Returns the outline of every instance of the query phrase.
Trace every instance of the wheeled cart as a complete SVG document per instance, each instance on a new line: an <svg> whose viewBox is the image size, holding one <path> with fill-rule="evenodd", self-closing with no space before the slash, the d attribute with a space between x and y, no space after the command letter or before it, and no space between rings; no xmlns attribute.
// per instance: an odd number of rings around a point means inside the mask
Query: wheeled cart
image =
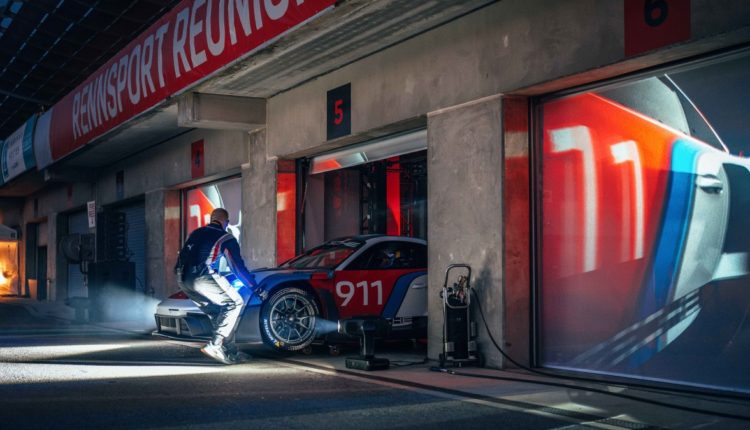
<svg viewBox="0 0 750 430"><path fill-rule="evenodd" d="M443 303L443 352L439 354L440 368L444 367L448 364L459 367L466 365L481 365L481 357L477 349L476 336L476 327L470 316L471 288L470 281L472 272L471 267L465 264L452 264L447 268L443 287L440 293Z"/></svg>

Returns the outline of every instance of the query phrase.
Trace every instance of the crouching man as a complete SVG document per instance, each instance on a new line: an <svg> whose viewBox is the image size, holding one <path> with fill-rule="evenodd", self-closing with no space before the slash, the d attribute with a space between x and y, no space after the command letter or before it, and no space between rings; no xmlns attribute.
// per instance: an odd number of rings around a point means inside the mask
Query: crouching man
<svg viewBox="0 0 750 430"><path fill-rule="evenodd" d="M211 341L201 349L204 354L224 364L233 364L243 361L245 357L238 351L234 341L234 336L244 309L253 293L262 300L267 299L267 292L257 287L240 254L239 244L234 236L226 231L229 221L228 212L221 207L212 211L209 224L192 231L180 252L175 270L180 288L211 319L213 334ZM218 271L222 258L231 271L245 286L236 288Z"/></svg>

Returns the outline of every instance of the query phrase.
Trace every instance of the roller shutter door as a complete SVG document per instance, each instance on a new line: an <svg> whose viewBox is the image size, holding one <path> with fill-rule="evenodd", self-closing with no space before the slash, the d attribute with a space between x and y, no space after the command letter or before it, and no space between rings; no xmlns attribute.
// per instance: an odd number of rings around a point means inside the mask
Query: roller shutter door
<svg viewBox="0 0 750 430"><path fill-rule="evenodd" d="M129 254L129 261L135 262L135 277L136 275L135 287L136 291L143 293L147 292L146 267L146 234L145 211L145 202L141 202L131 205L118 207L116 210L125 213L127 226L127 243Z"/></svg>
<svg viewBox="0 0 750 430"><path fill-rule="evenodd" d="M87 297L88 293L84 286L84 277L80 270L79 264L74 264L68 263L67 277L68 293L68 297ZM84 234L89 233L87 211L81 211L79 212L75 212L68 215L68 233L71 234L75 233Z"/></svg>

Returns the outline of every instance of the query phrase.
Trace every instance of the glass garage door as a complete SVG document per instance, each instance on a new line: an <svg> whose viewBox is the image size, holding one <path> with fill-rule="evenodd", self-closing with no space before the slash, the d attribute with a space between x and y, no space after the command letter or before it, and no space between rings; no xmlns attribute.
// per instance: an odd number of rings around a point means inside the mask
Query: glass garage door
<svg viewBox="0 0 750 430"><path fill-rule="evenodd" d="M750 349L750 165L749 89L745 82L750 74L750 56L741 54L587 92L550 99L541 104L541 234L539 272L540 346L542 366L613 374L700 386L750 392L750 363L745 356Z"/></svg>

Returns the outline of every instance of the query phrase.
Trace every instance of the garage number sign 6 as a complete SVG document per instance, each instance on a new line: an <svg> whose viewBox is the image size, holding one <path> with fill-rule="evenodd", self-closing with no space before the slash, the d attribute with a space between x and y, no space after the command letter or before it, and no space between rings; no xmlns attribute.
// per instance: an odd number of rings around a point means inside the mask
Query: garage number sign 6
<svg viewBox="0 0 750 430"><path fill-rule="evenodd" d="M355 295L362 294L362 304L367 307L370 303L370 294L376 295L377 305L383 305L383 286L382 281L378 280L368 284L368 281L363 281L355 283L348 281L341 281L336 284L336 295L343 300L341 306L344 307L348 305Z"/></svg>
<svg viewBox="0 0 750 430"><path fill-rule="evenodd" d="M625 55L630 56L653 50L690 39L691 33L691 2L687 0L624 0L624 41Z"/></svg>

